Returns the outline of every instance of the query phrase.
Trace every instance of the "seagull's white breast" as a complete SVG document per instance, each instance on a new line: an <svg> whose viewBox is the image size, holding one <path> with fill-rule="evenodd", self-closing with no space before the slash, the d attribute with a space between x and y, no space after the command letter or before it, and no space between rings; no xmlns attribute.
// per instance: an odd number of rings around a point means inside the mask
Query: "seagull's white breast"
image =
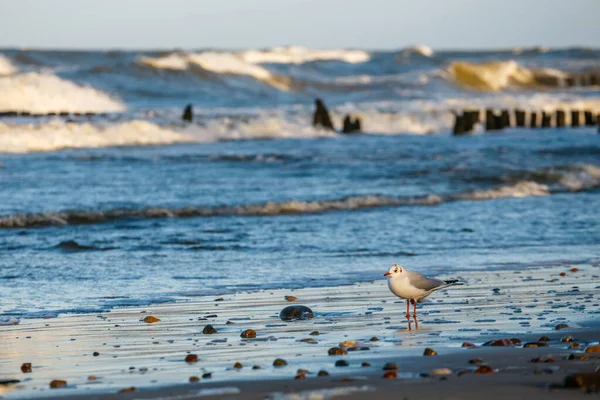
<svg viewBox="0 0 600 400"><path fill-rule="evenodd" d="M410 284L408 278L409 277L399 276L398 277L390 278L388 281L388 286L391 292L397 296L404 299L413 299L418 300L427 296L429 292L415 287Z"/></svg>

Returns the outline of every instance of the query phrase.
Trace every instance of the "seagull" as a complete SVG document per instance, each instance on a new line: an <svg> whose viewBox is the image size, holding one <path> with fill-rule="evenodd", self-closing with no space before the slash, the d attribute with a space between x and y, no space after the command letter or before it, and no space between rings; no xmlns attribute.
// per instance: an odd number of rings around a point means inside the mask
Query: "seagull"
<svg viewBox="0 0 600 400"><path fill-rule="evenodd" d="M433 292L451 286L464 284L456 280L441 280L427 277L419 273L407 269L397 264L393 264L388 271L383 275L389 277L388 286L391 292L395 295L406 300L406 318L410 320L409 304L412 300L414 307L413 316L416 322L416 310L417 302L428 296Z"/></svg>

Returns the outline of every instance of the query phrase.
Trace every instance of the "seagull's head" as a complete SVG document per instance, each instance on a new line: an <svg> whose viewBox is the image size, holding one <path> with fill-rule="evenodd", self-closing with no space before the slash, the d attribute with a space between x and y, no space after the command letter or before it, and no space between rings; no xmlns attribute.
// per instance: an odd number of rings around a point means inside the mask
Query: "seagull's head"
<svg viewBox="0 0 600 400"><path fill-rule="evenodd" d="M388 276L392 278L400 275L404 272L404 268L398 264L395 264L390 267L390 269L384 275L384 276Z"/></svg>

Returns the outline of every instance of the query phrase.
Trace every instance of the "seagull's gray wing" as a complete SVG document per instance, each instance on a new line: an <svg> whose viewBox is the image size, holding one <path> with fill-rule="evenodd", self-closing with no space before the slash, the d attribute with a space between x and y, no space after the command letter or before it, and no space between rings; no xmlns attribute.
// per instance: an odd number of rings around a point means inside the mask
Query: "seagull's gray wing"
<svg viewBox="0 0 600 400"><path fill-rule="evenodd" d="M412 271L407 271L409 280L412 285L417 288L426 291L431 291L441 287L448 284L444 281L427 277L419 273Z"/></svg>

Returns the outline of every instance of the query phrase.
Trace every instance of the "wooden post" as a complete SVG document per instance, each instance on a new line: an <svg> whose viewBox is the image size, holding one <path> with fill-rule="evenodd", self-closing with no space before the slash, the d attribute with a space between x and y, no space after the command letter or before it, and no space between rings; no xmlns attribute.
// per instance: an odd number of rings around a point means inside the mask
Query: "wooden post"
<svg viewBox="0 0 600 400"><path fill-rule="evenodd" d="M542 114L541 123L541 127L544 128L550 128L551 126L551 115L543 111Z"/></svg>
<svg viewBox="0 0 600 400"><path fill-rule="evenodd" d="M193 113L192 104L188 104L185 108L182 117L183 121L190 122L192 122L193 118Z"/></svg>
<svg viewBox="0 0 600 400"><path fill-rule="evenodd" d="M575 79L572 77L567 77L565 80L566 86L569 87L574 87L575 85Z"/></svg>
<svg viewBox="0 0 600 400"><path fill-rule="evenodd" d="M487 131L491 131L496 130L498 129L496 123L496 117L494 113L491 109L486 109L486 116L485 127Z"/></svg>
<svg viewBox="0 0 600 400"><path fill-rule="evenodd" d="M564 110L556 110L556 127L565 127L565 114Z"/></svg>
<svg viewBox="0 0 600 400"><path fill-rule="evenodd" d="M580 114L579 110L571 110L571 126L574 127L579 127L580 125L580 117L579 119Z"/></svg>
<svg viewBox="0 0 600 400"><path fill-rule="evenodd" d="M590 85L593 86L598 86L599 84L600 78L597 74L593 73L591 73L590 78Z"/></svg>
<svg viewBox="0 0 600 400"><path fill-rule="evenodd" d="M588 126L593 126L595 125L593 117L593 114L591 110L586 110L584 111L585 125Z"/></svg>
<svg viewBox="0 0 600 400"><path fill-rule="evenodd" d="M515 112L516 127L525 127L525 111L518 109L516 109Z"/></svg>
<svg viewBox="0 0 600 400"><path fill-rule="evenodd" d="M511 126L510 118L510 114L508 110L503 110L502 109L500 119L501 117L501 129L503 129Z"/></svg>
<svg viewBox="0 0 600 400"><path fill-rule="evenodd" d="M536 128L538 127L537 122L537 112L533 111L530 115L530 127L532 128Z"/></svg>
<svg viewBox="0 0 600 400"><path fill-rule="evenodd" d="M465 124L465 116L466 115L462 114L455 113L455 121L453 129L453 135L462 135L466 133Z"/></svg>

